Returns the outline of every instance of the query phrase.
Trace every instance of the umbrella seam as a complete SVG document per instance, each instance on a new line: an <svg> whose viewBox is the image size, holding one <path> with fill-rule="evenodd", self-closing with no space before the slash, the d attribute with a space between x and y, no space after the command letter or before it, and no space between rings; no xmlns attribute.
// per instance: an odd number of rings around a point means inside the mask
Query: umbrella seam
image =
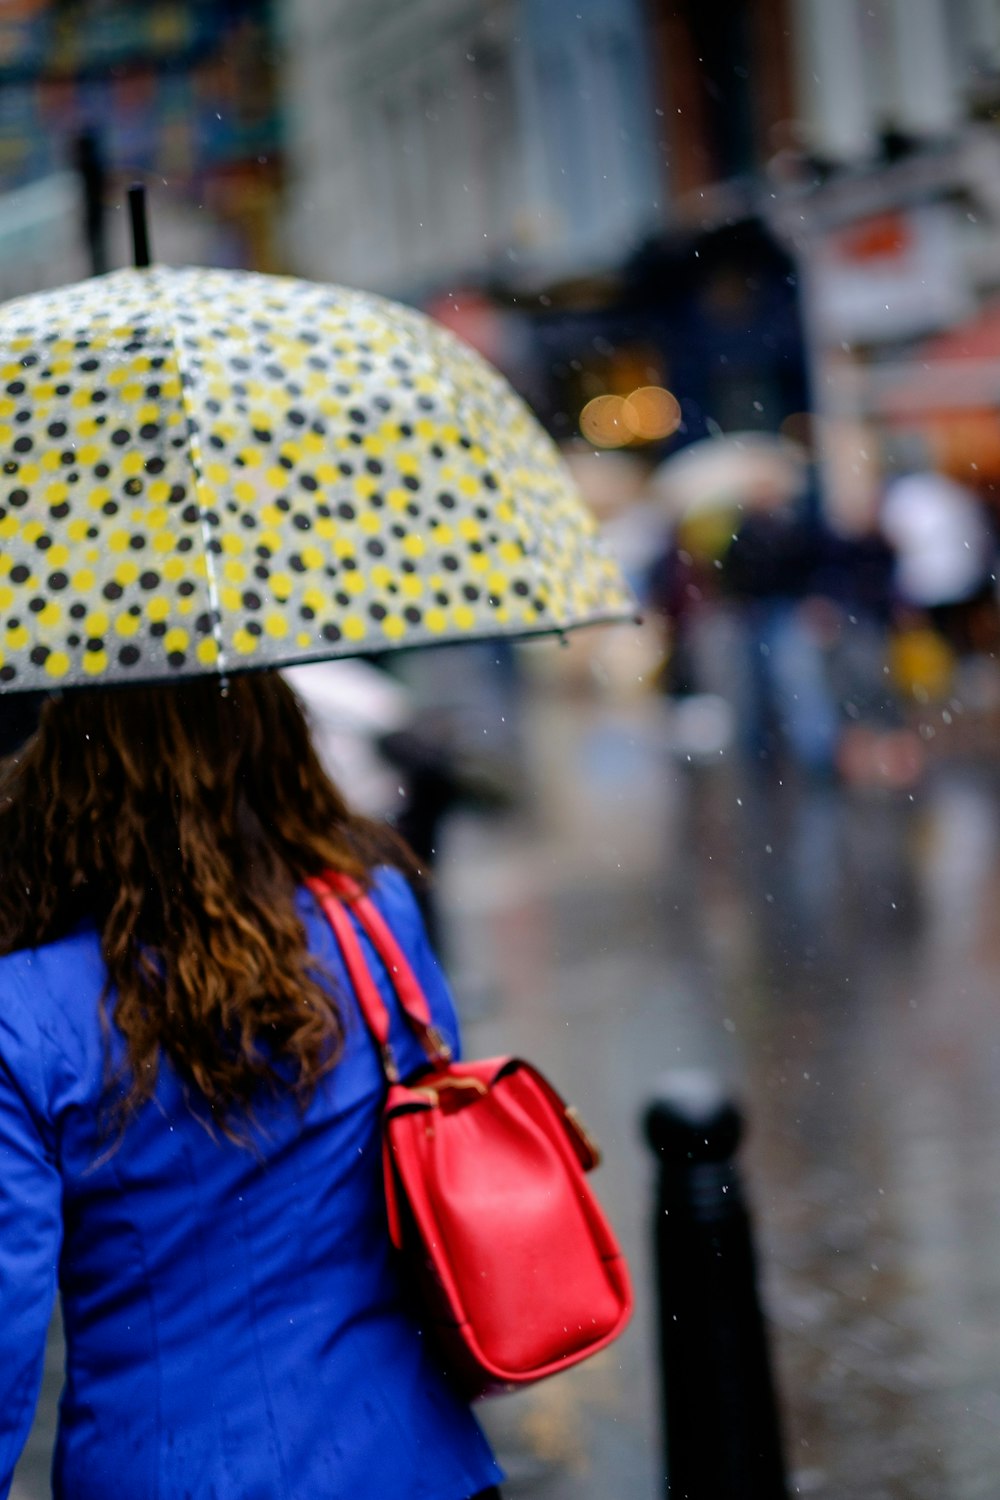
<svg viewBox="0 0 1000 1500"><path fill-rule="evenodd" d="M189 389L186 377L190 372L184 361L182 340L174 324L175 301L163 290L161 297L166 306L180 376L181 402L187 418L190 459L195 476L195 497L198 508L206 562L206 581L212 633L219 651L217 671L224 680L227 676L228 662L222 627L222 612L212 542L212 528L207 519L202 497L202 488L205 482L200 427L193 405L189 398Z"/></svg>

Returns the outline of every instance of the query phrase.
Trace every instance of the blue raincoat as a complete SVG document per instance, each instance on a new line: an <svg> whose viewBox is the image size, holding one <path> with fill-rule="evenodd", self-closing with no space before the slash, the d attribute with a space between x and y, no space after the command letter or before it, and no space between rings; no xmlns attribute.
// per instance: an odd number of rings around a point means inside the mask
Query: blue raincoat
<svg viewBox="0 0 1000 1500"><path fill-rule="evenodd" d="M105 1059L98 1010L105 974L95 928L86 925L62 940L0 959L0 1500L6 1497L37 1399L47 1327L58 1283L67 1337L67 1367L54 1469L56 1500L285 1500L390 1500L465 1500L501 1476L469 1408L449 1389L401 1299L391 1259L381 1191L380 1110L384 1088L374 1047L364 1027L327 925L307 892L297 898L310 949L335 979L347 1027L345 1052L304 1115L288 1097L261 1103L252 1151L212 1137L191 1112L171 1067L163 1065L156 1093L110 1154L97 1126ZM436 1023L456 1043L455 1013L407 884L397 871L381 871L373 894L425 987ZM401 1066L414 1069L422 1058L385 983Z"/></svg>

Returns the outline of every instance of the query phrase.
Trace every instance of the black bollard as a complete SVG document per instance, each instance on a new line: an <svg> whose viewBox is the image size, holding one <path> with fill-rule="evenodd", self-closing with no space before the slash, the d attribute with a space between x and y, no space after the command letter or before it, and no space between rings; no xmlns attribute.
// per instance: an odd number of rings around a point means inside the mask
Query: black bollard
<svg viewBox="0 0 1000 1500"><path fill-rule="evenodd" d="M751 1226L734 1157L743 1130L740 1112L710 1075L687 1071L665 1074L645 1115L646 1134L660 1161L655 1223L656 1276L658 1287L665 1454L665 1494L669 1500L788 1500L775 1392L764 1322L759 1300Z"/></svg>

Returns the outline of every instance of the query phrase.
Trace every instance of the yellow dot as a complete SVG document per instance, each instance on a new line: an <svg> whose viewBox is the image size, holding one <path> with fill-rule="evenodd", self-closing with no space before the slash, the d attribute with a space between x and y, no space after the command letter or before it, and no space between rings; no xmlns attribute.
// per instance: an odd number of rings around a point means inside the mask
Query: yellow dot
<svg viewBox="0 0 1000 1500"><path fill-rule="evenodd" d="M127 612L119 616L115 621L115 630L118 635L125 637L130 637L136 634L140 627L140 618Z"/></svg>
<svg viewBox="0 0 1000 1500"><path fill-rule="evenodd" d="M296 637L296 644L301 648L307 648L313 644L312 637L306 632L299 632Z"/></svg>
<svg viewBox="0 0 1000 1500"><path fill-rule="evenodd" d="M310 586L303 591L301 603L317 612L324 609L328 602L328 594L316 586Z"/></svg>
<svg viewBox="0 0 1000 1500"><path fill-rule="evenodd" d="M102 650L85 652L82 659L83 670L89 675L95 676L105 671L108 665L108 657L106 652Z"/></svg>
<svg viewBox="0 0 1000 1500"><path fill-rule="evenodd" d="M63 567L69 560L71 555L69 549L61 543L52 546L47 553L46 565L57 568Z"/></svg>
<svg viewBox="0 0 1000 1500"><path fill-rule="evenodd" d="M280 527L283 521L283 513L275 506L271 504L266 504L261 509L260 513L261 519L267 527Z"/></svg>
<svg viewBox="0 0 1000 1500"><path fill-rule="evenodd" d="M6 635L6 641L9 648L17 650L22 649L29 644L30 638L28 630L23 626L19 626L12 628L8 628Z"/></svg>
<svg viewBox="0 0 1000 1500"><path fill-rule="evenodd" d="M124 474L130 477L140 474L143 470L144 462L141 454L133 451L126 454L121 461L121 469Z"/></svg>
<svg viewBox="0 0 1000 1500"><path fill-rule="evenodd" d="M335 555L339 558L352 558L355 554L356 549L354 543L346 537L342 537L337 539L334 545L334 549Z"/></svg>
<svg viewBox="0 0 1000 1500"><path fill-rule="evenodd" d="M162 504L169 498L170 490L170 486L168 482L158 477L149 483L147 493L152 504Z"/></svg>
<svg viewBox="0 0 1000 1500"><path fill-rule="evenodd" d="M69 486L63 481L52 481L46 485L45 492L46 503L50 505L58 505L66 499L69 493Z"/></svg>
<svg viewBox="0 0 1000 1500"><path fill-rule="evenodd" d="M161 622L167 619L171 611L170 600L163 596L155 596L146 603L146 615L151 622Z"/></svg>
<svg viewBox="0 0 1000 1500"><path fill-rule="evenodd" d="M123 586L127 586L135 582L139 575L140 570L138 565L129 559L118 564L114 571L114 580Z"/></svg>
<svg viewBox="0 0 1000 1500"><path fill-rule="evenodd" d="M37 615L38 622L43 626L48 627L54 626L58 624L61 618L61 610L55 602L49 602Z"/></svg>
<svg viewBox="0 0 1000 1500"><path fill-rule="evenodd" d="M84 623L87 636L103 636L110 626L109 618L106 612L102 610L94 610L87 615Z"/></svg>
<svg viewBox="0 0 1000 1500"><path fill-rule="evenodd" d="M71 663L67 654L61 651L52 651L46 659L44 669L49 676L55 678L61 678L69 671Z"/></svg>
<svg viewBox="0 0 1000 1500"><path fill-rule="evenodd" d="M178 626L167 631L163 639L164 648L168 653L176 651L183 651L187 648L190 638L187 631Z"/></svg>
<svg viewBox="0 0 1000 1500"><path fill-rule="evenodd" d="M221 487L228 483L229 474L226 466L220 462L214 461L207 464L205 470L206 477L213 485Z"/></svg>
<svg viewBox="0 0 1000 1500"><path fill-rule="evenodd" d="M288 624L284 617L277 613L270 613L264 617L264 629L269 636L275 639L282 639L288 634L289 628ZM307 642L310 637L306 636Z"/></svg>
<svg viewBox="0 0 1000 1500"><path fill-rule="evenodd" d="M281 573L273 573L269 579L269 587L275 598L284 603L291 595L293 591L293 582L288 575Z"/></svg>
<svg viewBox="0 0 1000 1500"><path fill-rule="evenodd" d="M219 654L218 643L212 638L208 637L200 640L197 645L195 654L200 662L205 665L212 665L217 661Z"/></svg>
<svg viewBox="0 0 1000 1500"><path fill-rule="evenodd" d="M222 572L227 581L231 583L240 583L246 580L247 574L247 567L243 562L233 559L227 559L223 565Z"/></svg>
<svg viewBox="0 0 1000 1500"><path fill-rule="evenodd" d="M471 541L478 541L481 534L481 530L479 525L473 518L463 518L459 523L458 528L459 534L464 540Z"/></svg>
<svg viewBox="0 0 1000 1500"><path fill-rule="evenodd" d="M466 605L459 605L453 609L453 617L456 627L461 630L469 630L473 628L476 622L476 616L474 611Z"/></svg>
<svg viewBox="0 0 1000 1500"><path fill-rule="evenodd" d="M385 635L391 639L400 639L406 632L406 627L404 621L399 616L389 615L382 621L382 628Z"/></svg>
<svg viewBox="0 0 1000 1500"><path fill-rule="evenodd" d="M343 580L343 586L346 592L355 596L364 592L366 587L364 576L356 570L347 574Z"/></svg>
<svg viewBox="0 0 1000 1500"><path fill-rule="evenodd" d="M115 552L121 552L127 550L129 543L129 533L123 529L116 529L106 538L106 543L110 551Z"/></svg>
<svg viewBox="0 0 1000 1500"><path fill-rule="evenodd" d="M400 585L401 591L404 597L411 599L419 598L423 593L423 583L419 578L411 574L406 574L402 576Z"/></svg>
<svg viewBox="0 0 1000 1500"><path fill-rule="evenodd" d="M378 513L370 511L364 511L359 518L358 524L362 531L369 535L374 535L381 531L382 527L382 523Z"/></svg>
<svg viewBox="0 0 1000 1500"><path fill-rule="evenodd" d="M18 479L23 486L30 486L37 482L39 475L39 469L37 464L31 463L26 463L21 465L18 475Z"/></svg>
<svg viewBox="0 0 1000 1500"><path fill-rule="evenodd" d="M79 569L72 575L71 582L73 589L80 593L88 593L95 587L95 575L91 569Z"/></svg>
<svg viewBox="0 0 1000 1500"><path fill-rule="evenodd" d="M43 469L49 472L54 472L58 470L61 464L61 454L53 450L49 450L42 455L40 462Z"/></svg>
<svg viewBox="0 0 1000 1500"><path fill-rule="evenodd" d="M39 521L29 521L22 526L21 531L21 536L25 542L32 543L36 541L39 537L43 535L45 528Z"/></svg>
<svg viewBox="0 0 1000 1500"><path fill-rule="evenodd" d="M176 557L166 559L162 567L163 576L169 581L175 582L183 578L186 571L186 565L183 559ZM162 550L155 542L156 550Z"/></svg>
<svg viewBox="0 0 1000 1500"><path fill-rule="evenodd" d="M8 515L0 521L0 538L8 539L16 535L19 529L19 523L16 517L12 515Z"/></svg>
<svg viewBox="0 0 1000 1500"><path fill-rule="evenodd" d="M408 557L416 559L424 555L425 548L425 544L422 537L414 535L409 535L403 539L402 546L402 550Z"/></svg>
<svg viewBox="0 0 1000 1500"><path fill-rule="evenodd" d="M321 569L325 561L325 554L318 548L312 545L308 545L301 549L300 556L307 569L312 570L316 570Z"/></svg>
<svg viewBox="0 0 1000 1500"><path fill-rule="evenodd" d="M365 622L358 616L349 615L344 618L342 628L344 636L349 640L356 641L362 639L366 633Z"/></svg>
<svg viewBox="0 0 1000 1500"><path fill-rule="evenodd" d="M256 499L256 490L254 485L250 482L244 479L240 479L235 482L232 487L234 497L240 502L244 504L250 504Z"/></svg>
<svg viewBox="0 0 1000 1500"><path fill-rule="evenodd" d="M241 655L249 655L256 651L259 638L251 634L245 629L241 627L233 633L233 646Z"/></svg>
<svg viewBox="0 0 1000 1500"><path fill-rule="evenodd" d="M0 610L8 608L13 602L15 596L12 588L7 585L0 585Z"/></svg>
<svg viewBox="0 0 1000 1500"><path fill-rule="evenodd" d="M443 609L437 608L432 608L425 613L424 622L428 630L436 634L444 632L447 628L447 617Z"/></svg>

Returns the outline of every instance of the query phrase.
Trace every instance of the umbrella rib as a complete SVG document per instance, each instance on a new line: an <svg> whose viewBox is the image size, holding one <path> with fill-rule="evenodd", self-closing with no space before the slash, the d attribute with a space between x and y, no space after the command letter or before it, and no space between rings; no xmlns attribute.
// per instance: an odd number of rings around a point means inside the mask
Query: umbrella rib
<svg viewBox="0 0 1000 1500"><path fill-rule="evenodd" d="M187 418L190 461L195 475L195 497L198 508L204 548L209 611L212 633L218 649L218 673L225 680L228 667L222 621L222 614L214 552L210 544L213 539L211 524L208 520L202 498L204 479L200 426L189 395L194 383L184 362L183 343L175 328L170 327L180 374L181 400ZM170 297L163 297L168 304L168 318L173 322L174 303Z"/></svg>

